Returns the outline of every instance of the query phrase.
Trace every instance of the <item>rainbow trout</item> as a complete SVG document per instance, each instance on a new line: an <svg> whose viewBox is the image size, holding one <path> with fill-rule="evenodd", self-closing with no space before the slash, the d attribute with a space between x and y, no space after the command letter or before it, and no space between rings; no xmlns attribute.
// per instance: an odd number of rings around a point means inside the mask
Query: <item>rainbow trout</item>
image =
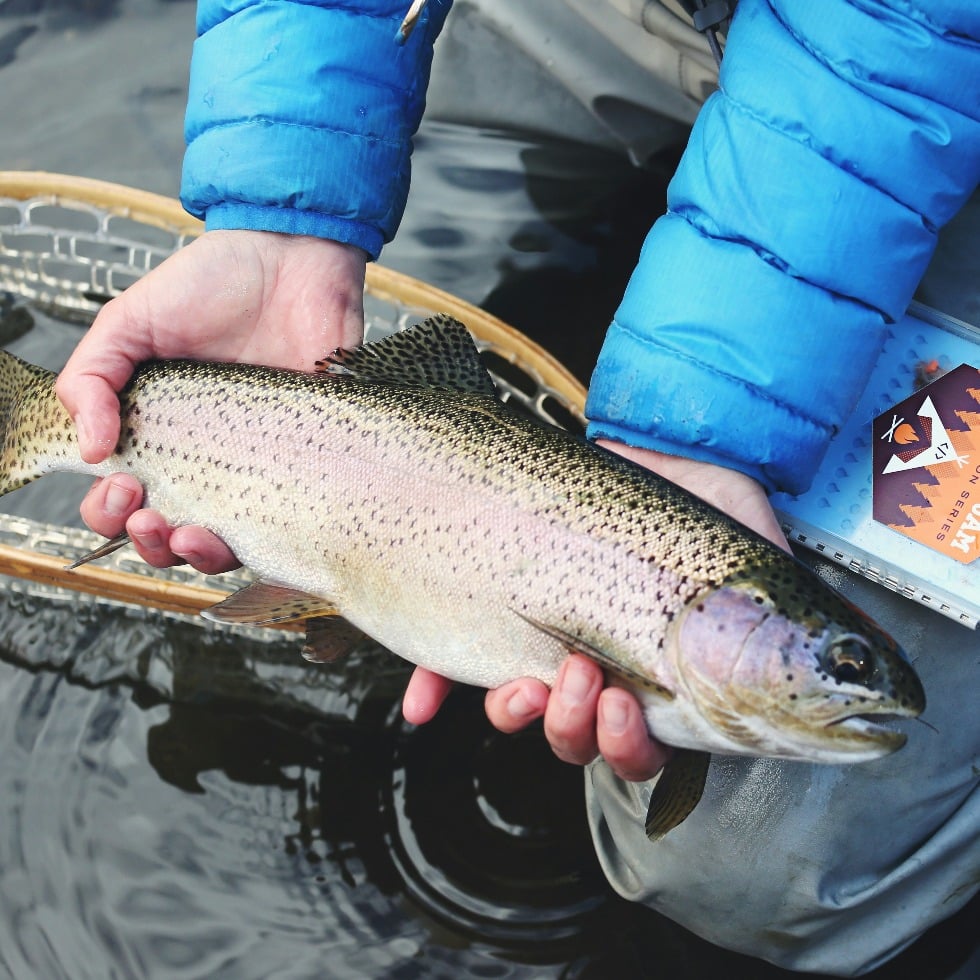
<svg viewBox="0 0 980 980"><path fill-rule="evenodd" d="M795 559L677 486L583 439L525 418L500 402L468 331L449 317L436 317L415 328L351 352L339 351L315 374L237 364L172 361L143 364L121 395L121 436L114 455L95 467L80 460L72 422L54 394L54 375L3 352L0 364L0 415L4 423L0 494L55 470L103 475L127 470L145 486L145 501L175 524L199 523L221 536L257 580L204 613L214 620L259 624L306 618L308 659L329 661L366 634L396 654L459 681L491 688L523 675L551 682L569 650L590 656L639 699L652 734L681 750L656 786L647 828L654 838L682 821L701 795L709 753L742 754L835 763L875 759L902 746L906 737L874 716L916 716L925 707L921 684L894 641Z"/></svg>

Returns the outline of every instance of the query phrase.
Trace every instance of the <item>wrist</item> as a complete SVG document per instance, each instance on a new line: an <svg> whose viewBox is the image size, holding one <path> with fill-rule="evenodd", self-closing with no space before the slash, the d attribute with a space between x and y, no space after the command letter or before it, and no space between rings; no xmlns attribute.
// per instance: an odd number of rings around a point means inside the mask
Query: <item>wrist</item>
<svg viewBox="0 0 980 980"><path fill-rule="evenodd" d="M598 444L636 463L692 493L726 514L765 537L785 550L789 548L778 521L768 502L766 492L760 483L746 474L717 464L665 453L657 450L636 447L600 438Z"/></svg>

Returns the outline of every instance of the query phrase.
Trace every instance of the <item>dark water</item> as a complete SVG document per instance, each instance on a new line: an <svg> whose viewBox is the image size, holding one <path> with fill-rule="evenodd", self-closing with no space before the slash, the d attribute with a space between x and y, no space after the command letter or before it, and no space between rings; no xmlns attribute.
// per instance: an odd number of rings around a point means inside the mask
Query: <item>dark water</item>
<svg viewBox="0 0 980 980"><path fill-rule="evenodd" d="M433 729L413 731L402 724L396 705L405 674L384 652L372 651L318 678L302 677L294 643L239 642L152 617L90 608L55 609L20 596L0 601L4 663L0 668L3 820L0 825L1 968L14 977L178 976L183 977L558 976L558 966L524 967L522 960L555 964L585 954L593 921L609 915L609 902L591 862L571 771L554 773L546 793L538 781L549 766L539 739L529 735L508 742L486 730L470 697L463 691ZM508 798L515 786L533 789L518 802Z"/></svg>
<svg viewBox="0 0 980 980"><path fill-rule="evenodd" d="M0 974L14 978L205 977L225 978L402 977L490 978L783 977L790 975L721 951L611 893L597 869L584 819L581 774L551 757L538 728L510 738L499 735L484 721L480 693L459 689L433 724L416 730L402 722L398 706L408 669L380 650L366 648L342 664L315 668L299 659L295 638L234 634L85 599L38 599L11 586L0 591ZM668 163L643 175L599 150L560 153L548 145L432 123L419 136L415 196L388 263L482 304L532 334L585 378L644 232L661 207ZM193 31L193 4L158 0L9 0L0 3L1 168L59 170L173 194L178 182L187 55ZM946 977L964 960L973 942L976 901L878 976ZM0 309L4 329L32 328L12 345L24 356L58 366L81 329L59 325L9 299ZM30 495L3 504L49 522L76 523L79 483L42 482Z"/></svg>

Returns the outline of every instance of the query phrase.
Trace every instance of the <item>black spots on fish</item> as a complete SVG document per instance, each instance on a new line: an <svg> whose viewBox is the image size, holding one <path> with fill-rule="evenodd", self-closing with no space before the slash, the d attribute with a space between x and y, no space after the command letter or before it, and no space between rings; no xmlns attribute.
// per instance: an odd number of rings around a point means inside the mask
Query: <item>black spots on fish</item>
<svg viewBox="0 0 980 980"><path fill-rule="evenodd" d="M737 585L749 591L755 604L768 609L777 616L793 621L804 629L809 640L817 640L825 634L829 616L840 611L826 587L810 570L789 556L778 553L770 561L740 569L726 578L725 584ZM858 632L858 622L853 620L853 629ZM828 604L820 603L821 599L829 599Z"/></svg>

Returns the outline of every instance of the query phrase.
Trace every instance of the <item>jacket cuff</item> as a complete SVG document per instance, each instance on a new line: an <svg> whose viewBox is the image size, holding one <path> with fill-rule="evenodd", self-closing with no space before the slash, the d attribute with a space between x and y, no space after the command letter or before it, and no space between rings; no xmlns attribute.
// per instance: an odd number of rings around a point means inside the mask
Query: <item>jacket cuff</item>
<svg viewBox="0 0 980 980"><path fill-rule="evenodd" d="M706 238L685 220L671 214L656 222L603 345L592 380L586 409L590 438L608 437L631 445L714 462L740 470L760 481L768 489L798 494L808 486L829 441L851 409L876 358L886 329L882 314L783 273L744 244ZM833 324L833 338L818 326ZM710 268L710 282L702 274Z"/></svg>
<svg viewBox="0 0 980 980"><path fill-rule="evenodd" d="M268 221L290 230L302 228L327 238L343 232L374 258L398 228L408 191L412 137L421 119L434 42L450 4L429 4L406 44L396 44L395 33L408 4L394 0L360 0L346 5L319 0L282 0L278 2L201 0L198 19L200 35L194 45L185 128L187 143L181 191L184 207L212 227L268 228ZM269 215L274 208L287 212L274 220Z"/></svg>
<svg viewBox="0 0 980 980"><path fill-rule="evenodd" d="M212 206L208 210L205 224L206 230L238 230L243 229L318 237L359 247L372 258L376 258L384 242L379 231L373 225L314 212L281 207L264 207L252 205L230 203Z"/></svg>

